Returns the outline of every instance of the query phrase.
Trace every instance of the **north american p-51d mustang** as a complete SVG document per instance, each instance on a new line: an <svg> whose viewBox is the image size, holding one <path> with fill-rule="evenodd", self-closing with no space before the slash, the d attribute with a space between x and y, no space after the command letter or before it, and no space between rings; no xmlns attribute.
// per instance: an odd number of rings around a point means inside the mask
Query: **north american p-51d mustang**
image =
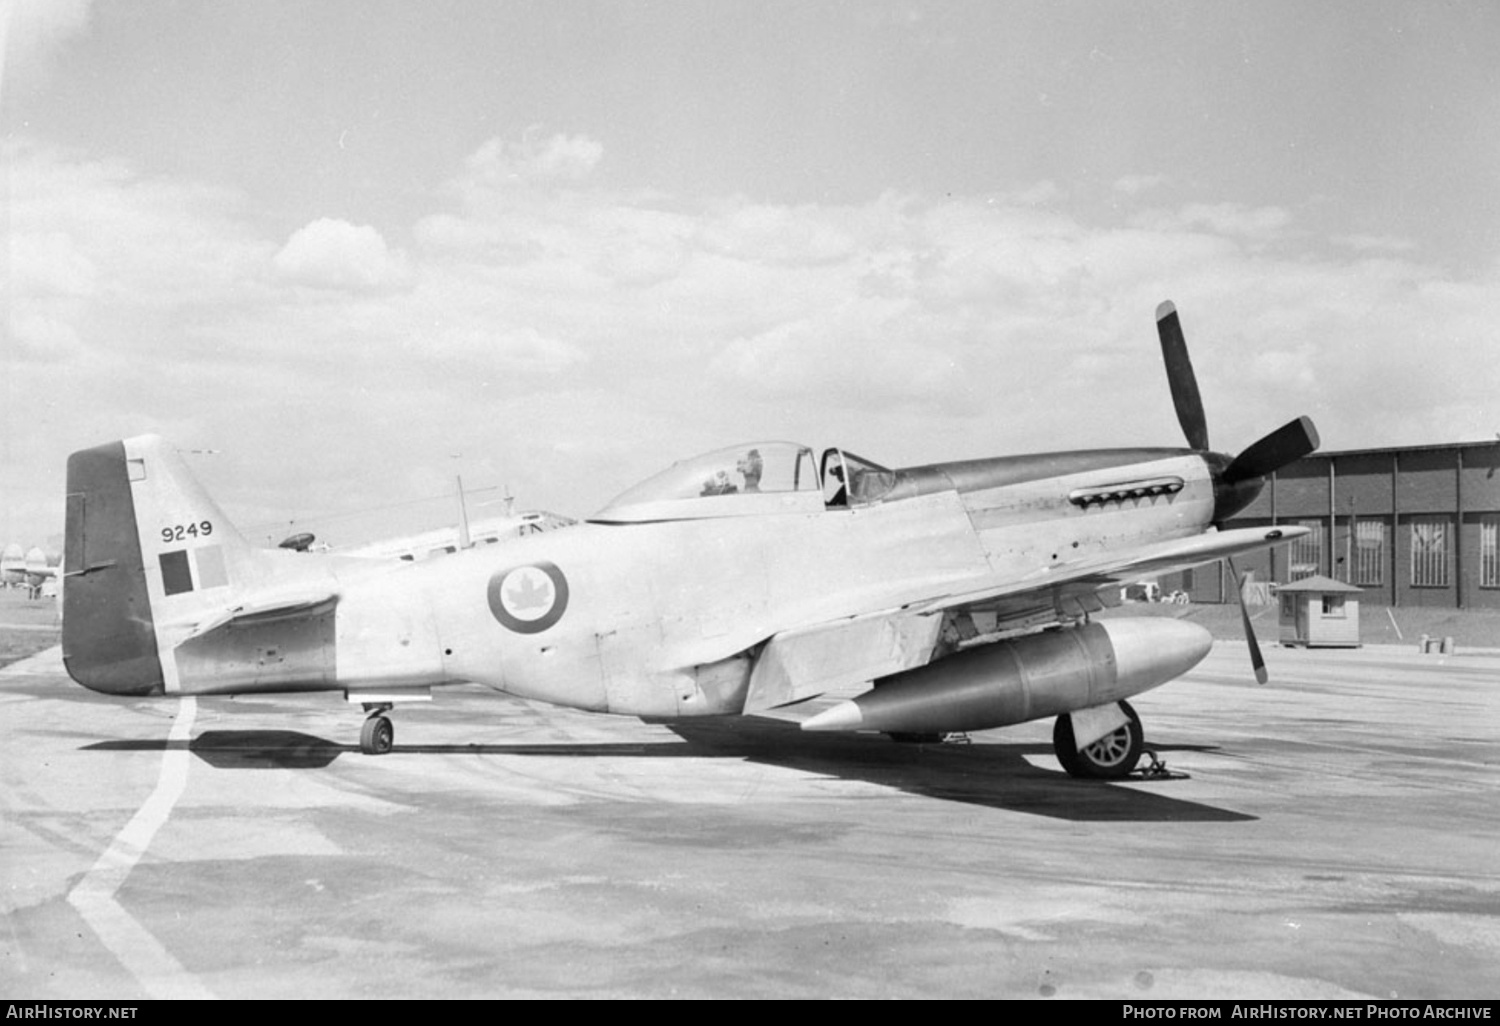
<svg viewBox="0 0 1500 1026"><path fill-rule="evenodd" d="M803 706L802 730L874 731L917 740L1056 716L1054 742L1061 765L1076 777L1117 778L1132 771L1142 751L1142 729L1126 698L1181 676L1208 653L1212 636L1198 624L1166 618L1089 618L1123 581L1222 559L1295 538L1302 528L1220 529L1222 523L1253 500L1267 475L1318 447L1311 421L1299 417L1233 457L1214 452L1176 311L1164 302L1156 316L1174 404L1190 448L1112 449L991 458L889 469L847 452L773 441L740 446L679 463L626 492L584 523L417 563L253 547L237 532L166 443L147 435L76 452L68 460L63 652L72 679L98 692L128 696L340 691L367 711L360 747L378 755L394 744L389 709L448 683L476 682L507 694L587 710L659 719L780 712L832 692L855 697Z"/></svg>

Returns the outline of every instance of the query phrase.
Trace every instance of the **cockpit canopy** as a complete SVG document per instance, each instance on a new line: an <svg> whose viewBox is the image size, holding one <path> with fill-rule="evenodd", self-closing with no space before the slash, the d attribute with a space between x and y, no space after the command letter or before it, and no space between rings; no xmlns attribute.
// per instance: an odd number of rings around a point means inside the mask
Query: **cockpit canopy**
<svg viewBox="0 0 1500 1026"><path fill-rule="evenodd" d="M834 449L825 451L820 465L812 448L782 440L733 446L680 462L622 493L591 519L606 522L631 522L807 512L871 503L895 484L895 472ZM845 488L846 472L851 486Z"/></svg>

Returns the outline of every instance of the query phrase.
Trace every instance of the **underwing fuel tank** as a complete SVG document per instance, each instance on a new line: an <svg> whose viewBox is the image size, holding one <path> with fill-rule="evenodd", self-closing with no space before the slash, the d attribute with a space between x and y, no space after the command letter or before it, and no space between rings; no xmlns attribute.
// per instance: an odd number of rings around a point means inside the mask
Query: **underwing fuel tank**
<svg viewBox="0 0 1500 1026"><path fill-rule="evenodd" d="M874 690L834 706L802 723L802 730L872 731L921 734L985 730L1111 703L1158 686L1187 672L1207 655L1213 643L1210 632L1197 624L1171 619L1130 618L1105 620L966 650L924 666L877 681Z"/></svg>

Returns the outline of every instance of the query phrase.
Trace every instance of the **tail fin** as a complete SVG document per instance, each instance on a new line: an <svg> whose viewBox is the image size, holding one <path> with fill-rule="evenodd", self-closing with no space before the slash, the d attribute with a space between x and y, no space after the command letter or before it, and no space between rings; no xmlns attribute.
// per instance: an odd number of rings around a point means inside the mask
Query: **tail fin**
<svg viewBox="0 0 1500 1026"><path fill-rule="evenodd" d="M233 589L246 583L254 571L253 550L202 488L176 453L157 436L147 435L76 452L68 460L62 639L64 663L72 679L94 690L116 694L147 695L175 689L175 682L163 671L164 623L181 623L225 606Z"/></svg>

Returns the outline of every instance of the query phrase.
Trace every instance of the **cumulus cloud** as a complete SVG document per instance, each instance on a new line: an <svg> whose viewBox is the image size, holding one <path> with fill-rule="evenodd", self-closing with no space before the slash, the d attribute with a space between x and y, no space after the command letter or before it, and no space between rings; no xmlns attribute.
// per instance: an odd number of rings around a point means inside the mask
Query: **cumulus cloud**
<svg viewBox="0 0 1500 1026"><path fill-rule="evenodd" d="M519 144L493 138L481 145L465 162L466 177L474 185L493 187L522 182L578 182L587 177L603 157L603 144L587 137L556 134L541 140L529 133Z"/></svg>
<svg viewBox="0 0 1500 1026"><path fill-rule="evenodd" d="M342 220L321 218L294 232L284 247L273 257L272 264L278 278L285 282L325 289L346 290L372 290L403 283L409 278L409 267L405 256L389 249L381 235L373 227L354 225Z"/></svg>
<svg viewBox="0 0 1500 1026"><path fill-rule="evenodd" d="M261 273L272 247L249 234L234 214L241 198L230 190L148 177L119 161L87 160L19 138L5 141L0 155L9 173L8 205L14 296L17 304L61 296L94 297L100 302L160 308L199 297L218 303Z"/></svg>
<svg viewBox="0 0 1500 1026"><path fill-rule="evenodd" d="M396 480L478 432L495 463L554 491L531 498L579 514L672 459L746 438L777 436L849 447L890 463L1107 444L1172 444L1180 440L1157 352L1152 312L1167 297L1181 309L1217 445L1232 451L1300 412L1314 415L1330 449L1485 437L1500 381L1491 338L1500 317L1500 282L1494 274L1464 279L1418 261L1395 240L1313 240L1288 211L1226 203L1159 209L1110 227L1015 194L940 198L891 194L848 206L772 204L725 196L702 204L611 191L584 178L598 151L561 136L482 151L454 176L479 191L454 190L414 226L411 254L392 247L375 227L324 218L274 240L243 214L243 196L188 183L154 179L128 167L11 145L11 264L7 380L58 401L17 427L12 452L49 454L43 469L3 467L8 479L29 480L63 465L59 439L95 441L156 428L210 448L228 441L264 462L265 488L286 488L283 454L299 452L296 497L240 496L250 505L347 503L349 475L387 466ZM227 379L240 396L275 396L277 416L248 419L224 398ZM483 194L475 169L517 174ZM569 188L513 188L525 168L532 184L569 182Z"/></svg>
<svg viewBox="0 0 1500 1026"><path fill-rule="evenodd" d="M1290 225L1292 218L1289 211L1276 207L1253 208L1231 203L1206 204L1193 203L1176 210L1151 212L1134 219L1137 225L1157 230L1204 230L1226 236L1258 240L1268 240L1278 236Z"/></svg>
<svg viewBox="0 0 1500 1026"><path fill-rule="evenodd" d="M738 203L728 205L706 222L701 235L703 244L710 250L745 259L792 264L818 264L846 259L853 254L856 241L836 220L839 212L810 207L790 207Z"/></svg>
<svg viewBox="0 0 1500 1026"><path fill-rule="evenodd" d="M18 294L65 296L87 296L95 291L97 274L94 263L80 251L73 237L61 231L31 233L23 232L12 234L10 255L12 270L11 284Z"/></svg>

